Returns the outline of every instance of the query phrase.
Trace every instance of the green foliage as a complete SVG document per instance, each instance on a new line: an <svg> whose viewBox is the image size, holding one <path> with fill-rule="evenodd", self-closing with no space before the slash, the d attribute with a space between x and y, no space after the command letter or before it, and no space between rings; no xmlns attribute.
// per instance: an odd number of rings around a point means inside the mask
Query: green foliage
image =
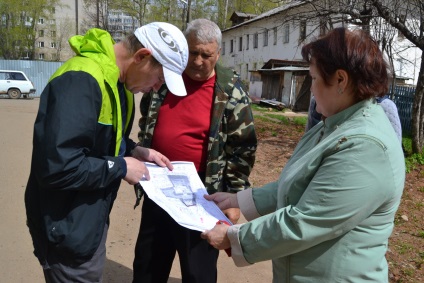
<svg viewBox="0 0 424 283"><path fill-rule="evenodd" d="M406 157L405 159L406 171L408 173L416 169L417 164L422 165L424 165L424 154L415 153L411 155Z"/></svg>
<svg viewBox="0 0 424 283"><path fill-rule="evenodd" d="M410 136L404 136L402 139L402 143L405 154L405 162L406 172L408 173L416 169L417 165L424 165L424 150L423 153L413 153L412 146L412 140Z"/></svg>

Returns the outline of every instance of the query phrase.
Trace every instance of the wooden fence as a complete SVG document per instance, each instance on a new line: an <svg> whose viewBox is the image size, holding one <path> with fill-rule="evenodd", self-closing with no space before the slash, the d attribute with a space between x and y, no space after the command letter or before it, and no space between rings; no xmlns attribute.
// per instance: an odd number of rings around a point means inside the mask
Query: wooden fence
<svg viewBox="0 0 424 283"><path fill-rule="evenodd" d="M402 127L402 131L405 133L411 133L412 127L411 129L412 119L412 108L414 99L415 91L415 87L405 86L397 86L393 89L391 88L388 95L392 98L398 109L398 112Z"/></svg>

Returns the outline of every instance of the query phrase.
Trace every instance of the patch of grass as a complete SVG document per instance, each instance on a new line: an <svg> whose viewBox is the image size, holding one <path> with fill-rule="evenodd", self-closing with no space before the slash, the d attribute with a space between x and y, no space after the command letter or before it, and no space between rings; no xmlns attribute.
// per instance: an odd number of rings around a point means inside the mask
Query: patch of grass
<svg viewBox="0 0 424 283"><path fill-rule="evenodd" d="M307 120L309 118L305 117L295 117L294 116L293 121L296 125L306 126Z"/></svg>
<svg viewBox="0 0 424 283"><path fill-rule="evenodd" d="M258 104L251 104L251 109L256 111L263 112L284 112L284 110L281 110L283 111L270 107L266 107L262 105Z"/></svg>
<svg viewBox="0 0 424 283"><path fill-rule="evenodd" d="M423 238L424 238L424 231L423 230L418 232L418 237ZM424 260L424 253L422 253L422 257Z"/></svg>
<svg viewBox="0 0 424 283"><path fill-rule="evenodd" d="M282 115L276 114L264 114L264 115L273 119L275 119L281 121L283 124L288 125L290 123L290 119Z"/></svg>
<svg viewBox="0 0 424 283"><path fill-rule="evenodd" d="M403 243L401 244L396 246L397 251L398 249L399 254L404 254L414 249L414 247L407 243Z"/></svg>
<svg viewBox="0 0 424 283"><path fill-rule="evenodd" d="M405 275L410 277L414 275L415 271L414 269L410 268L406 268L401 271L405 274Z"/></svg>
<svg viewBox="0 0 424 283"><path fill-rule="evenodd" d="M254 119L256 120L260 120L265 122L274 123L278 123L278 122L264 116L256 115L254 115Z"/></svg>
<svg viewBox="0 0 424 283"><path fill-rule="evenodd" d="M422 165L424 164L424 154L413 153L412 155L405 157L405 162L406 172L408 173L416 169L417 164Z"/></svg>
<svg viewBox="0 0 424 283"><path fill-rule="evenodd" d="M424 193L424 187L420 187L419 189L418 187L418 191Z"/></svg>

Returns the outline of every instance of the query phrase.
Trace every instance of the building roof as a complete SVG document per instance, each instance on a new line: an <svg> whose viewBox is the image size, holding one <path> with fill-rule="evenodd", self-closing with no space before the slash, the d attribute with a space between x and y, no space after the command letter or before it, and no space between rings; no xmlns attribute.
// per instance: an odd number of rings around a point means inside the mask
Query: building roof
<svg viewBox="0 0 424 283"><path fill-rule="evenodd" d="M225 32L256 21L266 18L290 9L296 7L306 4L306 1L302 1L300 0L298 1L292 1L286 4L279 7L273 9L257 16L249 20L245 21L241 23L228 28L221 32Z"/></svg>
<svg viewBox="0 0 424 283"><path fill-rule="evenodd" d="M231 15L230 20L233 20L235 18L249 18L249 19L253 18L257 16L256 14L252 14L241 12L236 11Z"/></svg>
<svg viewBox="0 0 424 283"><path fill-rule="evenodd" d="M280 67L292 66L301 67L308 67L309 65L307 62L299 60L290 60L274 59L270 59L263 65L261 69L270 69Z"/></svg>
<svg viewBox="0 0 424 283"><path fill-rule="evenodd" d="M298 71L309 71L309 67L304 67L290 66L287 66L283 67L279 67L271 69L259 69L258 72L267 72L284 71L289 71L293 72Z"/></svg>

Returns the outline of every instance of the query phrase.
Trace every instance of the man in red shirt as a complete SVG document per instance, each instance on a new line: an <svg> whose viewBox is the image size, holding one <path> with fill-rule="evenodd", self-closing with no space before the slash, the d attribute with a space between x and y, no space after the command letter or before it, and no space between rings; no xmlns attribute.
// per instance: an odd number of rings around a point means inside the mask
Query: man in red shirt
<svg viewBox="0 0 424 283"><path fill-rule="evenodd" d="M238 75L231 70L217 66L221 45L221 31L215 23L205 19L197 19L188 24L185 34L189 48L189 57L187 66L183 74L183 78L187 93L171 93L165 84L157 93L152 92L144 95L140 105L142 116L139 123L140 127L139 139L142 146L152 148L161 152L172 161L192 161L195 165L199 175L210 194L218 191L237 192L250 186L248 178L254 164L257 142L250 105L250 99ZM171 218L168 214L145 195L143 204L140 230L135 250L134 271L133 282L152 282L156 283L167 282L175 255L178 250L183 282L217 282L217 260L219 252L200 237L200 232L191 230L181 226ZM237 208L225 211L228 218L235 224L238 220L241 214Z"/></svg>

